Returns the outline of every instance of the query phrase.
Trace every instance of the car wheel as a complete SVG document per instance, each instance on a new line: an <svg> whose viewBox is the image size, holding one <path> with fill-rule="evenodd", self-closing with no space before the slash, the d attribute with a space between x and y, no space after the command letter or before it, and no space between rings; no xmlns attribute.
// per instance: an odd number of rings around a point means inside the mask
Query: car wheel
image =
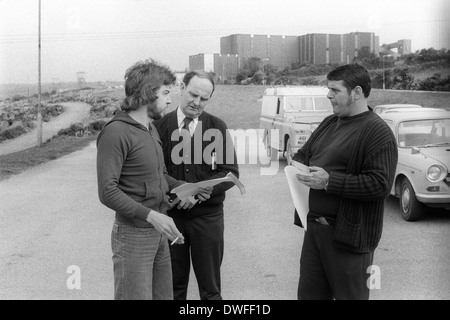
<svg viewBox="0 0 450 320"><path fill-rule="evenodd" d="M286 143L286 149L285 153L287 161L287 164L290 165L292 164L292 159L291 146L290 139L289 137Z"/></svg>
<svg viewBox="0 0 450 320"><path fill-rule="evenodd" d="M415 221L419 220L422 214L423 205L418 201L416 197L415 192L409 180L406 177L401 184L399 200L400 207L402 218L407 221Z"/></svg>

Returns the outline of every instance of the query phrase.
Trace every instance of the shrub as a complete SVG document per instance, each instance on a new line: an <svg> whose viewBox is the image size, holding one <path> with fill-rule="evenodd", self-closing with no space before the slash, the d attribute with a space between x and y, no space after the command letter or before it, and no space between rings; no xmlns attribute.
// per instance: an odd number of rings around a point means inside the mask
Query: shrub
<svg viewBox="0 0 450 320"><path fill-rule="evenodd" d="M17 94L12 97L12 101L15 102L20 100L27 99L27 97L19 94Z"/></svg>
<svg viewBox="0 0 450 320"><path fill-rule="evenodd" d="M437 73L430 77L423 80L418 83L418 88L419 90L430 91L450 91L450 75L446 78L442 79L440 73Z"/></svg>
<svg viewBox="0 0 450 320"><path fill-rule="evenodd" d="M97 131L101 131L104 127L106 125L107 121L103 120L97 120L89 123L88 128L89 131L93 132Z"/></svg>
<svg viewBox="0 0 450 320"><path fill-rule="evenodd" d="M90 122L86 124L80 123L80 122L72 124L69 128L59 130L57 135L79 136L88 135L93 133L97 131L101 131L104 127L108 121L104 120L100 119L101 120L95 120Z"/></svg>
<svg viewBox="0 0 450 320"><path fill-rule="evenodd" d="M301 85L319 85L319 81L314 77L307 77L309 78L302 79L300 82Z"/></svg>
<svg viewBox="0 0 450 320"><path fill-rule="evenodd" d="M22 125L18 125L7 129L0 133L0 141L8 140L9 139L13 139L27 132L26 128Z"/></svg>
<svg viewBox="0 0 450 320"><path fill-rule="evenodd" d="M76 136L81 134L79 133L84 133L85 128L83 124L81 123L74 123L68 128L59 130L58 133L58 135L63 135Z"/></svg>

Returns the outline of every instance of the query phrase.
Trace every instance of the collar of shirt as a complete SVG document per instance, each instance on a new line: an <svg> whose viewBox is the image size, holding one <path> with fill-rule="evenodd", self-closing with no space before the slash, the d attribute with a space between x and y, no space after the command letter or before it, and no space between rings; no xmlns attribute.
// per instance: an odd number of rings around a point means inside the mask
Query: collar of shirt
<svg viewBox="0 0 450 320"><path fill-rule="evenodd" d="M178 107L177 110L177 115L178 127L180 131L183 127L184 123L184 118L186 117L183 112L182 112L180 107ZM196 118L194 118L189 125L189 130L191 134L194 132L197 126L198 122L198 117Z"/></svg>

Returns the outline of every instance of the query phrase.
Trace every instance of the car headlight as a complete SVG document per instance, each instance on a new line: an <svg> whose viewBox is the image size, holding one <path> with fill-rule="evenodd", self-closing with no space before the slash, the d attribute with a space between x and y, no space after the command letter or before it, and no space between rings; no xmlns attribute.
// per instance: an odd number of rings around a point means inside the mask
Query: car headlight
<svg viewBox="0 0 450 320"><path fill-rule="evenodd" d="M446 177L447 173L447 170L443 167L438 165L434 165L430 167L429 167L427 171L427 179L432 182L438 182L442 180Z"/></svg>

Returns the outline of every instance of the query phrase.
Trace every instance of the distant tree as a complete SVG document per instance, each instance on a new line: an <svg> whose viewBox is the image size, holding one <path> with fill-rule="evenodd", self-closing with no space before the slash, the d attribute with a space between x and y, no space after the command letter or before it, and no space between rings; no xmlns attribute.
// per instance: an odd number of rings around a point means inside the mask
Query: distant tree
<svg viewBox="0 0 450 320"><path fill-rule="evenodd" d="M247 59L243 67L239 70L237 75L235 79L237 83L240 83L248 78L252 78L255 74L256 72L261 71L263 65L262 62L261 58L256 57L252 57L248 59Z"/></svg>
<svg viewBox="0 0 450 320"><path fill-rule="evenodd" d="M305 79L302 79L300 82L301 85L319 85L319 81L314 77L309 77Z"/></svg>
<svg viewBox="0 0 450 320"><path fill-rule="evenodd" d="M376 58L376 56L371 50L369 46L363 46L362 48L357 51L357 55L355 59L361 61L365 59L372 59Z"/></svg>
<svg viewBox="0 0 450 320"><path fill-rule="evenodd" d="M445 63L450 64L450 50L444 49L437 50L433 48L429 48L427 49L422 49L410 54L401 57L405 64L409 65L418 64L423 64L432 62L436 62L440 61Z"/></svg>
<svg viewBox="0 0 450 320"><path fill-rule="evenodd" d="M357 55L356 56L353 60L354 63L359 63L365 67L365 68L370 70L373 69L377 69L380 67L381 63L381 59L374 54L370 49L370 47L366 46L363 47L357 51Z"/></svg>
<svg viewBox="0 0 450 320"><path fill-rule="evenodd" d="M12 98L13 103L14 102L22 100L27 98L28 97L19 94L15 94Z"/></svg>
<svg viewBox="0 0 450 320"><path fill-rule="evenodd" d="M409 72L408 68L403 68L399 69L394 69L393 87L394 89L405 90L409 90L416 89L417 85L414 81L414 76Z"/></svg>
<svg viewBox="0 0 450 320"><path fill-rule="evenodd" d="M418 84L418 88L419 90L430 91L450 91L450 76L444 79L441 78L441 74L440 73L436 73L431 77L425 79L421 81L420 80Z"/></svg>
<svg viewBox="0 0 450 320"><path fill-rule="evenodd" d="M244 70L248 70L248 75L249 77L253 77L255 73L261 70L262 66L262 62L261 58L256 57L252 57L248 59L247 62L244 67Z"/></svg>
<svg viewBox="0 0 450 320"><path fill-rule="evenodd" d="M241 70L236 76L235 81L236 79L236 83L240 84L242 81L248 78L247 73L246 71Z"/></svg>
<svg viewBox="0 0 450 320"><path fill-rule="evenodd" d="M392 88L393 84L393 73L390 68L385 70L383 70L379 71L379 70L370 72L372 83L372 88L376 88L381 89L383 88L383 81L385 84L385 88L388 89Z"/></svg>
<svg viewBox="0 0 450 320"><path fill-rule="evenodd" d="M262 84L262 82L265 78L265 73L260 70L256 72L255 72L252 78L252 83L257 84Z"/></svg>

